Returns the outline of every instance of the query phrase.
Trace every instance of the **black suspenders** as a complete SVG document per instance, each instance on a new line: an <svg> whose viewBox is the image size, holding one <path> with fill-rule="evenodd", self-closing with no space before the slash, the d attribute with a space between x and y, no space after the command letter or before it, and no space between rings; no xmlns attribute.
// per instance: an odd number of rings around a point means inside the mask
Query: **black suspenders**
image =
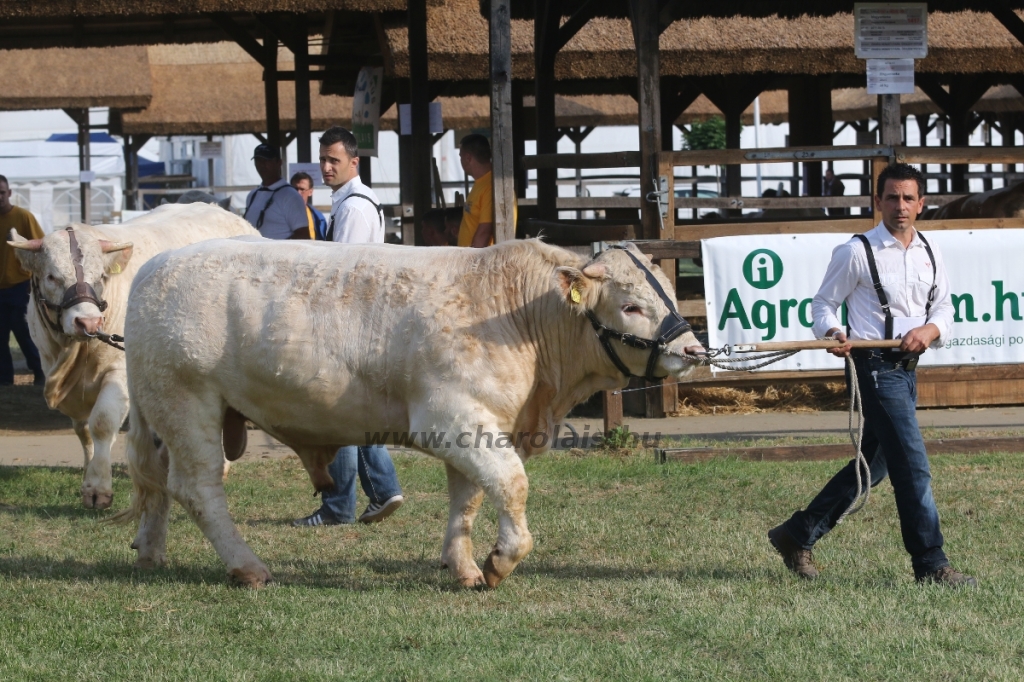
<svg viewBox="0 0 1024 682"><path fill-rule="evenodd" d="M885 339L893 339L893 317L891 313L890 306L879 277L873 251L865 234L857 234L853 236L860 240L864 247L873 284L885 317ZM926 322L937 290L937 267L934 254L928 242L921 233L917 232L927 251L933 271L933 282L929 292L926 304ZM849 326L847 332L849 336Z"/></svg>
<svg viewBox="0 0 1024 682"><path fill-rule="evenodd" d="M255 224L256 229L259 230L262 226L266 212L273 203L274 197L278 191L290 185L286 184L273 190L266 190L271 192L269 199L260 212L260 213ZM243 216L247 216L249 210L256 197L260 190L258 189L253 193L252 197L247 205Z"/></svg>
<svg viewBox="0 0 1024 682"><path fill-rule="evenodd" d="M370 203L377 211L379 219L383 222L383 215L382 206L376 203L367 196L359 193L351 193L342 200L342 203L352 197L358 197L363 199ZM333 241L334 231L334 215L332 210L329 226L325 237L325 241Z"/></svg>

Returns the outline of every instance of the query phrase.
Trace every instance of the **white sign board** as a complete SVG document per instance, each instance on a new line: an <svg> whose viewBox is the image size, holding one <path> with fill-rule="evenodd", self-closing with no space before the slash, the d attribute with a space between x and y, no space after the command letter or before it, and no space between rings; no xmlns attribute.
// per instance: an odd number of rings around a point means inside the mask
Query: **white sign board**
<svg viewBox="0 0 1024 682"><path fill-rule="evenodd" d="M360 156L378 156L377 145L380 122L380 102L383 77L383 67L364 67L360 71L357 79L353 102L353 114L352 131L357 140Z"/></svg>
<svg viewBox="0 0 1024 682"><path fill-rule="evenodd" d="M927 3L854 3L855 29L855 57L866 59L887 58L923 58L927 56Z"/></svg>
<svg viewBox="0 0 1024 682"><path fill-rule="evenodd" d="M866 59L867 69L867 91L869 95L906 94L912 94L914 90L914 59Z"/></svg>
<svg viewBox="0 0 1024 682"><path fill-rule="evenodd" d="M199 141L199 159L217 159L223 157L223 145L222 141Z"/></svg>
<svg viewBox="0 0 1024 682"><path fill-rule="evenodd" d="M729 344L813 339L811 303L820 285L833 249L851 237L837 234L782 235L726 237L702 241L710 347L717 348ZM1024 271L1020 267L1018 254L1024 252L1024 230L1006 230L936 231L926 233L931 244L940 251L948 273L956 314L954 323L941 349L927 351L921 358L920 365L1024 364ZM805 351L766 367L763 371L842 369L842 361L823 351Z"/></svg>
<svg viewBox="0 0 1024 682"><path fill-rule="evenodd" d="M324 187L322 176L319 163L288 163L288 177L289 183L292 176L296 173L301 172L305 172L312 178L314 187Z"/></svg>
<svg viewBox="0 0 1024 682"><path fill-rule="evenodd" d="M428 107L429 123L429 132L432 134L438 134L444 132L441 106L441 102L430 102ZM412 123L411 104L399 104L399 129L400 135L412 135Z"/></svg>

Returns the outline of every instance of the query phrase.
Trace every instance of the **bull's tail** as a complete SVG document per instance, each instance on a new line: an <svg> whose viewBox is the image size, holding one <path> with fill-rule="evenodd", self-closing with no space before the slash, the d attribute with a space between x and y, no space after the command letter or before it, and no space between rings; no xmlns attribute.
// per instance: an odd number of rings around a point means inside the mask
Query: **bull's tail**
<svg viewBox="0 0 1024 682"><path fill-rule="evenodd" d="M169 493L167 489L168 465L168 449L151 430L136 401L132 400L130 404L130 427L127 439L126 457L133 488L129 506L111 517L109 522L122 523L140 520L146 512L154 512L163 506Z"/></svg>

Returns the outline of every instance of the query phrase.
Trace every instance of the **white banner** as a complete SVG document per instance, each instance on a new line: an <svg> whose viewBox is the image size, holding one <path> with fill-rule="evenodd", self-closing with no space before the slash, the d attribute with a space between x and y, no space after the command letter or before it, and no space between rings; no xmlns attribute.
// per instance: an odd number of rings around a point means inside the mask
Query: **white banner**
<svg viewBox="0 0 1024 682"><path fill-rule="evenodd" d="M812 339L811 301L818 290L835 247L849 240L850 234L799 234L726 237L702 241L710 347L718 348L728 344ZM1024 273L1017 259L1024 250L1024 230L927 231L929 242L941 252L948 274L956 312L955 323L943 341L943 348L924 353L920 365L1024 364ZM841 369L842 361L823 351L803 351L785 360L766 367L764 371Z"/></svg>
<svg viewBox="0 0 1024 682"><path fill-rule="evenodd" d="M379 127L380 127L380 103L383 74L383 67L364 67L359 72L356 84L353 102L353 113L352 132L357 140L360 156L377 156Z"/></svg>

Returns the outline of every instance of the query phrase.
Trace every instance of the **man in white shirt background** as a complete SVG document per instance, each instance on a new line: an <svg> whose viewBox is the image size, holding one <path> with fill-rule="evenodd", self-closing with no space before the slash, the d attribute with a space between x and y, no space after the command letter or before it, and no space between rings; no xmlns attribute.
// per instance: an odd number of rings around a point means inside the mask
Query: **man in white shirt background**
<svg viewBox="0 0 1024 682"><path fill-rule="evenodd" d="M279 150L268 144L260 144L255 149L253 159L255 167L261 178L261 185L247 195L244 218L258 230L263 237L274 239L309 239L309 220L307 215L305 202L299 194L282 176L282 162Z"/></svg>
<svg viewBox="0 0 1024 682"><path fill-rule="evenodd" d="M356 495L355 482L357 473L363 489L369 499L369 504L357 521L364 523L381 521L391 515L404 502L394 466L384 445L342 446L328 469L335 483L335 489L322 493L322 506L311 515L294 521L295 526L335 525L355 522ZM327 240L342 243L384 243L385 231L379 200L370 188L361 182L359 175L358 145L354 135L344 127L336 126L327 130L320 139L320 165L324 181L332 190L332 208L327 230Z"/></svg>
<svg viewBox="0 0 1024 682"><path fill-rule="evenodd" d="M916 360L928 347L938 348L954 321L946 269L938 251L913 227L924 205L925 179L917 169L906 164L891 164L879 175L874 207L883 220L872 230L834 249L824 280L812 304L815 336L840 340L844 345L827 351L842 358L852 354L857 375L846 380L859 382L864 420L863 453L870 466L872 487L889 475L894 491L904 545L911 558L916 580L954 587L976 585L975 579L952 568L944 552L938 513L930 486L931 476L924 443L916 417ZM769 531L768 538L791 571L808 580L819 576L810 552L815 543L834 527L856 498L856 464L852 461L831 479L805 510L794 513L789 520ZM844 300L848 306L849 338L871 340L902 338L899 351L852 350L837 313Z"/></svg>

